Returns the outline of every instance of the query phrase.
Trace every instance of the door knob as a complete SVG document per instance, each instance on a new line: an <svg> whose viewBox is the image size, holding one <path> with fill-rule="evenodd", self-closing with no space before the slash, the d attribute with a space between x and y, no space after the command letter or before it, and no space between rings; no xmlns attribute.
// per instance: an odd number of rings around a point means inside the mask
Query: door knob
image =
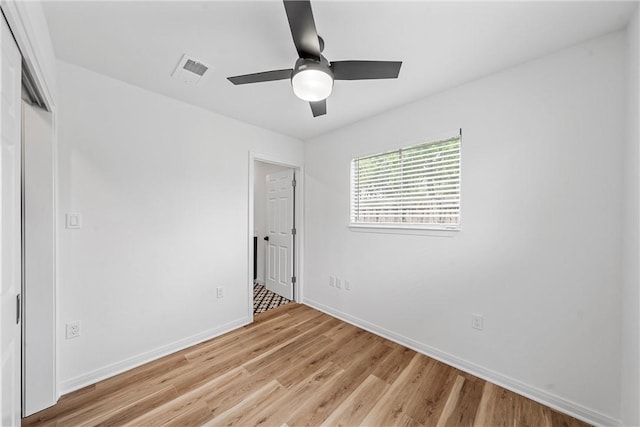
<svg viewBox="0 0 640 427"><path fill-rule="evenodd" d="M265 236L264 239L264 241L269 241L269 236Z"/></svg>

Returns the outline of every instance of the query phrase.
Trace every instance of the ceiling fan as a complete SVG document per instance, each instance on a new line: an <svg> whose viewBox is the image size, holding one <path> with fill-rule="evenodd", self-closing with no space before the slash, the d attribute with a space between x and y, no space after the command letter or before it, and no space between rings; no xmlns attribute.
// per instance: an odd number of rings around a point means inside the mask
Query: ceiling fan
<svg viewBox="0 0 640 427"><path fill-rule="evenodd" d="M314 117L326 114L326 98L331 94L334 80L392 79L397 78L402 64L402 61L373 61L353 60L329 62L322 54L324 47L324 41L317 33L311 5L309 0L284 0L284 5L294 43L299 57L296 61L293 69L283 69L229 77L229 81L236 85L290 79L294 93L299 98L309 102Z"/></svg>

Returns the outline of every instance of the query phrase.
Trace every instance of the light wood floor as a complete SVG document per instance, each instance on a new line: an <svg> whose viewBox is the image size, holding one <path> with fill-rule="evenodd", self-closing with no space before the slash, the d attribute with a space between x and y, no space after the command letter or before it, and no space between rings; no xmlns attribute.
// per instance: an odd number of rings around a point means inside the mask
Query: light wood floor
<svg viewBox="0 0 640 427"><path fill-rule="evenodd" d="M581 422L499 387L302 305L291 303L255 317L254 323L222 336L171 355L62 397L57 405L23 420L23 426L84 425L98 426L217 425L249 426L256 425L281 426L315 425L422 426L585 426Z"/></svg>

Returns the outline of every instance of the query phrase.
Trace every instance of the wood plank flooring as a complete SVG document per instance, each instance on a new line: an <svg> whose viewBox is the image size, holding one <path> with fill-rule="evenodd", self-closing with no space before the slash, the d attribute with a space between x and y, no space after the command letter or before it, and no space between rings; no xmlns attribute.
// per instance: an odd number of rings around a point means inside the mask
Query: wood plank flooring
<svg viewBox="0 0 640 427"><path fill-rule="evenodd" d="M252 324L66 395L54 406L23 420L23 426L258 426L306 425L345 426L586 426L582 422L480 379L300 304L291 303L257 316Z"/></svg>

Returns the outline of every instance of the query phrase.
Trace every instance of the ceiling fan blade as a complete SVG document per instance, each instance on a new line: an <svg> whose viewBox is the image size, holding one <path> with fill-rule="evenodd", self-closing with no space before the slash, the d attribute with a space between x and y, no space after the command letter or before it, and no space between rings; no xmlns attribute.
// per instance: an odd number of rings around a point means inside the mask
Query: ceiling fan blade
<svg viewBox="0 0 640 427"><path fill-rule="evenodd" d="M310 2L309 0L283 0L293 40L297 51L300 58L304 58L313 59L319 61L321 53L320 45Z"/></svg>
<svg viewBox="0 0 640 427"><path fill-rule="evenodd" d="M331 63L330 67L334 75L334 80L351 80L374 79L390 79L398 77L402 62L400 61L365 61L353 60L351 61L336 61Z"/></svg>
<svg viewBox="0 0 640 427"><path fill-rule="evenodd" d="M326 108L326 100L327 99L315 102L310 102L311 109L314 117L325 115L327 111Z"/></svg>
<svg viewBox="0 0 640 427"><path fill-rule="evenodd" d="M269 71L238 76L228 77L228 80L235 85L273 81L279 80L290 79L293 69L284 69L282 70L277 70Z"/></svg>

